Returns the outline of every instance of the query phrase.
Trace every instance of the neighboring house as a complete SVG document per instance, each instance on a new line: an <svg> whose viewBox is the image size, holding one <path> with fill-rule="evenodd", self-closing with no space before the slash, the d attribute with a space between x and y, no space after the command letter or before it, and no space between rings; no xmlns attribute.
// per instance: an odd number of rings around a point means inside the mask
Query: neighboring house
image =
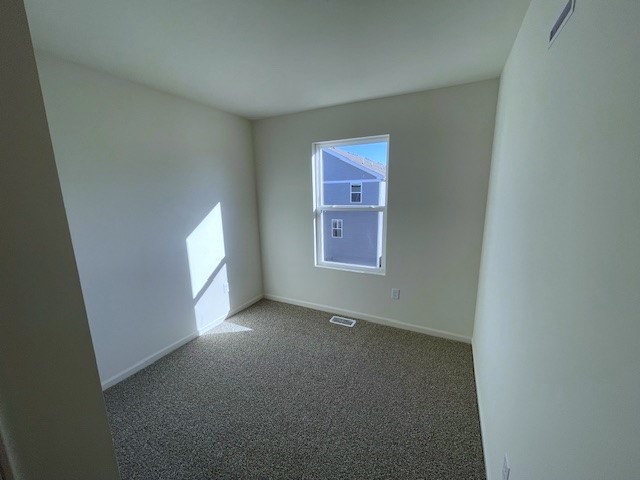
<svg viewBox="0 0 640 480"><path fill-rule="evenodd" d="M324 148L322 159L324 205L342 205L373 206L383 205L385 201L386 166L336 148ZM334 262L375 267L379 265L382 254L382 234L383 230L382 215L377 212L358 211L354 212L345 211L339 212L334 211L325 213L323 222L324 232L324 260Z"/></svg>

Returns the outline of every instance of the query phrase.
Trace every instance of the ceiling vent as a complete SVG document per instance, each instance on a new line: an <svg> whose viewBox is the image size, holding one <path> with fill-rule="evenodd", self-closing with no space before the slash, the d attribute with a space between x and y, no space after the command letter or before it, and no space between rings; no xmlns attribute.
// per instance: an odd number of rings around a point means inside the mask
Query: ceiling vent
<svg viewBox="0 0 640 480"><path fill-rule="evenodd" d="M569 0L565 6L553 27L550 33L549 38L549 47L553 44L555 40L558 36L560 32L566 24L571 16L575 10L576 4L576 0Z"/></svg>

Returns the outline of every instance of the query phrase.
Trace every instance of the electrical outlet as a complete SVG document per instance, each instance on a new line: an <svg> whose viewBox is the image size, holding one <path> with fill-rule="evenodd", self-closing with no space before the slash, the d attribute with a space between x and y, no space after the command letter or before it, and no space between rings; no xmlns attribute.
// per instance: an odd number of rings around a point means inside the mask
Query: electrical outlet
<svg viewBox="0 0 640 480"><path fill-rule="evenodd" d="M503 462L502 473L502 480L509 480L510 472L510 468L508 458L506 453L505 453Z"/></svg>
<svg viewBox="0 0 640 480"><path fill-rule="evenodd" d="M223 282L223 292L227 294L228 294L230 290L229 285L229 284L225 282L224 284Z"/></svg>
<svg viewBox="0 0 640 480"><path fill-rule="evenodd" d="M399 300L400 296L400 289L396 288L392 288L391 293L391 298L394 300Z"/></svg>

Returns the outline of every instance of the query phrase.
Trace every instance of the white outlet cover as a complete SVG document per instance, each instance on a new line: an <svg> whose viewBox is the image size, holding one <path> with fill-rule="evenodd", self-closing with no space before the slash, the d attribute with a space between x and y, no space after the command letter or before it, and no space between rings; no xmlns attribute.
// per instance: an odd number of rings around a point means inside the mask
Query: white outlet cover
<svg viewBox="0 0 640 480"><path fill-rule="evenodd" d="M400 290L396 288L392 288L392 299L395 300L399 300L400 296Z"/></svg>
<svg viewBox="0 0 640 480"><path fill-rule="evenodd" d="M503 462L502 473L502 480L509 480L510 472L510 468L508 458L506 454L505 454Z"/></svg>

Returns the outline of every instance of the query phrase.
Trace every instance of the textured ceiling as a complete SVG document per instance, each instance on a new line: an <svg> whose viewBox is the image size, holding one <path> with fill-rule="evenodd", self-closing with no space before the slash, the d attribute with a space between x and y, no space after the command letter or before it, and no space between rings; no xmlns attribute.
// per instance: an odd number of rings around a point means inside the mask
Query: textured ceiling
<svg viewBox="0 0 640 480"><path fill-rule="evenodd" d="M530 0L25 0L32 34L36 48L69 60L251 118L258 118L366 99L411 92L495 77L500 74Z"/></svg>

